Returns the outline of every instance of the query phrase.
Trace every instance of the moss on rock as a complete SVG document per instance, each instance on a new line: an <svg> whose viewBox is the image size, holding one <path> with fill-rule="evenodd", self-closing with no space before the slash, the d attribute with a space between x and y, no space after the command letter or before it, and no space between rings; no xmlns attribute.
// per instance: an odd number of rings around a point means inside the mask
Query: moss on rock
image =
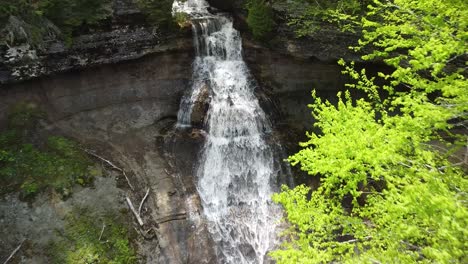
<svg viewBox="0 0 468 264"><path fill-rule="evenodd" d="M89 183L94 179L89 169L92 163L86 155L79 147L78 143L60 136L41 136L38 132L38 124L45 116L38 106L32 103L19 103L10 111L8 128L0 133L0 194L20 190L23 197L32 197L39 192L48 189L53 189L65 196L70 194L73 185L78 184L84 185Z"/></svg>

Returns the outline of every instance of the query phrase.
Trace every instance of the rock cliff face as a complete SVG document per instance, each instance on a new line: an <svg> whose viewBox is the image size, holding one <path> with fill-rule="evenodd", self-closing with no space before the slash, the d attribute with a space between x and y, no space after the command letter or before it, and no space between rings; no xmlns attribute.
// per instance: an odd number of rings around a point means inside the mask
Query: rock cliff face
<svg viewBox="0 0 468 264"><path fill-rule="evenodd" d="M314 88L319 95L332 101L339 90L343 89L346 78L341 74L341 69L336 63L324 62L314 59L300 57L296 57L286 53L273 52L269 49L254 44L248 41L244 41L244 57L256 79L259 82L261 90L272 103L272 109L269 110L275 115L274 121L278 127L285 127L288 134L295 134L292 138L288 138L289 143L297 145L298 140L304 140L305 131L312 129L313 121L310 109L306 106L312 102L311 92Z"/></svg>
<svg viewBox="0 0 468 264"><path fill-rule="evenodd" d="M61 133L74 138L125 168L136 190L127 192L135 197L142 197L140 193L149 188L151 192L147 202L150 210L144 221L157 227L157 239L146 243L143 248L144 263L210 263L213 254L210 250L210 241L203 222L198 215L201 210L196 191L193 185L194 180L190 168L183 170L179 160L185 161L192 166L197 154L197 139L185 144L190 135L179 135L177 141L171 131L177 112L180 98L189 85L191 74L192 50L190 46L177 52L162 52L129 62L97 67L59 74L54 76L2 87L0 91L0 113L5 114L10 106L21 100L34 101L46 111L49 119L45 127L49 130Z"/></svg>
<svg viewBox="0 0 468 264"><path fill-rule="evenodd" d="M27 39L13 46L0 42L0 84L20 81L72 70L88 68L92 66L120 62L140 58L148 54L183 48L190 42L190 32L181 30L177 32L164 33L155 25L148 23L144 13L137 6L134 0L113 0L111 7L111 16L102 21L97 25L75 32L71 46L67 44L57 36L59 29L45 19L44 23L50 28L48 35L40 45L32 46ZM13 32L27 32L27 27L20 18L10 17L9 21L3 30Z"/></svg>
<svg viewBox="0 0 468 264"><path fill-rule="evenodd" d="M216 263L212 243L203 220L193 172L200 146L203 141L203 132L196 129L177 133L173 129L182 95L190 86L193 56L192 38L190 31L168 35L161 35L156 28L146 23L143 15L132 0L115 0L113 6L113 17L98 28L76 37L72 46L67 48L61 41L49 42L44 50L33 50L28 47L0 48L0 129L4 123L9 107L20 101L33 101L42 106L50 118L44 128L75 138L126 169L138 192L126 191L135 197L143 197L145 190L150 187L150 195L147 202L149 210L143 219L157 228L157 238L141 243L139 252L143 263ZM312 121L307 104L311 102L310 92L314 87L323 95L332 98L343 85L340 69L334 61L339 57L348 56L342 46L344 41L334 34L318 37L314 41L293 38L290 32L283 32L274 46L267 47L251 40L245 26L245 13L241 7L242 1L213 1L214 6L233 11L244 38L244 57L258 83L257 94L266 111L273 120L279 134L291 144L290 151L294 151L297 142L303 139L304 131L311 128ZM350 37L342 36L348 41L353 41ZM199 115L198 120L202 121L204 117Z"/></svg>

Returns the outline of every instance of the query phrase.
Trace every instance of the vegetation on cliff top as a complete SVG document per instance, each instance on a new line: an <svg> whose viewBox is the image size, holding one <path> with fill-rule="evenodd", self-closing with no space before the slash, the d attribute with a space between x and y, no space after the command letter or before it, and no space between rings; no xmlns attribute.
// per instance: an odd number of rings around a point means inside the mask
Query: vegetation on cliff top
<svg viewBox="0 0 468 264"><path fill-rule="evenodd" d="M273 19L273 11L271 7L267 4L265 0L249 0L246 5L248 12L247 23L252 33L254 38L258 40L263 41L267 40L271 35L273 31L275 23Z"/></svg>
<svg viewBox="0 0 468 264"><path fill-rule="evenodd" d="M147 14L149 21L153 24L158 26L160 30L165 31L171 31L179 29L180 27L184 27L188 25L188 15L184 13L180 13L172 14L172 7L174 0L137 0L137 3L142 10ZM186 1L182 0L181 2Z"/></svg>
<svg viewBox="0 0 468 264"><path fill-rule="evenodd" d="M348 92L340 93L337 106L322 100L314 94L312 108L317 131L308 133L309 141L300 144L303 149L288 159L312 176L320 176L321 184L315 191L303 185L292 189L285 188L272 198L284 206L291 228L284 233L287 240L281 249L270 253L279 263L460 263L467 263L468 212L467 207L468 181L466 177L468 150L466 133L468 106L467 58L468 52L468 2L461 0L428 0L424 1L406 0L379 1L375 0L361 19L352 21L362 29L362 38L356 51L371 45L373 52L364 56L365 60L379 59L394 69L389 73L381 73L373 77L366 75L366 69L356 71L352 63L340 62L345 71L354 81L348 84L349 88L364 91L367 98L352 98ZM314 23L305 17L301 24ZM458 157L451 154L462 151Z"/></svg>
<svg viewBox="0 0 468 264"><path fill-rule="evenodd" d="M255 39L261 41L266 42L272 37L276 24L281 24L285 19L292 30L293 29L299 37L313 34L321 28L325 24L336 26L343 31L351 31L355 32L360 29L360 25L357 21L365 12L366 7L373 1L371 0L297 0L293 1L279 0L246 0L245 7L248 14L246 21Z"/></svg>
<svg viewBox="0 0 468 264"><path fill-rule="evenodd" d="M61 30L61 35L67 43L71 43L73 31L85 25L94 25L111 14L109 7L110 0L2 0L0 3L0 26L5 25L11 16L15 17L21 21L23 27L27 28L27 32L30 44L37 45L43 40L50 31L47 24L43 18L45 18L54 23ZM3 37L5 41L14 42L14 30L3 33L8 35Z"/></svg>
<svg viewBox="0 0 468 264"><path fill-rule="evenodd" d="M289 24L296 32L300 36L305 36L311 34L320 29L324 23L334 24L344 31L355 31L359 30L361 25L358 20L364 15L368 5L372 3L372 0L300 0L288 1L288 10Z"/></svg>
<svg viewBox="0 0 468 264"><path fill-rule="evenodd" d="M158 25L163 29L170 29L175 28L176 25L172 16L172 8L173 0L137 0L139 7L147 14L149 19L151 23Z"/></svg>

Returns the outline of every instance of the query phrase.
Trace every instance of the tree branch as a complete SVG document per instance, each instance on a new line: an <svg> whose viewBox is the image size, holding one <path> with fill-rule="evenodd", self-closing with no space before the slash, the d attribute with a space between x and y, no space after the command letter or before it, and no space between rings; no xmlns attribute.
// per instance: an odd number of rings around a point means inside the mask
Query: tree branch
<svg viewBox="0 0 468 264"><path fill-rule="evenodd" d="M141 213L142 207L149 194L150 190L150 188L148 188L146 193L144 197L140 203L138 211L138 213L141 217Z"/></svg>
<svg viewBox="0 0 468 264"><path fill-rule="evenodd" d="M17 246L9 256L3 263L3 264L7 264L20 249L22 246L25 240L24 240L18 245L20 246Z"/></svg>
<svg viewBox="0 0 468 264"><path fill-rule="evenodd" d="M130 181L125 172L122 168L116 166L115 164L108 160L98 155L92 151L87 149L84 149L85 152L90 155L104 162L109 165L112 169L116 170L122 173L132 191L134 188Z"/></svg>
<svg viewBox="0 0 468 264"><path fill-rule="evenodd" d="M126 200L128 205L138 222L141 227L142 225L143 227L144 223L141 217L136 210L133 205L133 204L128 196L126 196Z"/></svg>
<svg viewBox="0 0 468 264"><path fill-rule="evenodd" d="M100 234L98 241L100 241L104 232L106 225L105 227L105 223L103 223L103 226L101 231Z"/></svg>

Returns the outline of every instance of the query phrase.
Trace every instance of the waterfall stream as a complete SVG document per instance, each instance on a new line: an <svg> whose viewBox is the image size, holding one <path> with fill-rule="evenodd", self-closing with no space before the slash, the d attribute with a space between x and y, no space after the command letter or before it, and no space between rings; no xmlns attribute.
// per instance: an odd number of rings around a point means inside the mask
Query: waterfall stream
<svg viewBox="0 0 468 264"><path fill-rule="evenodd" d="M254 88L248 68L242 58L242 50L240 34L234 28L230 15L220 13L212 14L208 11L209 7L205 0L188 0L183 2L174 2L174 12L183 12L189 15L193 27L196 56L193 67L193 83L191 91L182 100L178 117L178 127L190 127L192 110L193 106L203 89L209 89L211 98L205 124L207 135L198 163L197 172L197 186L210 233L217 246L216 251L220 263L264 263L268 252L277 242L276 234L281 213L279 207L271 203L271 195L277 190L278 162L281 158L267 140L271 133L271 125L254 94Z"/></svg>

